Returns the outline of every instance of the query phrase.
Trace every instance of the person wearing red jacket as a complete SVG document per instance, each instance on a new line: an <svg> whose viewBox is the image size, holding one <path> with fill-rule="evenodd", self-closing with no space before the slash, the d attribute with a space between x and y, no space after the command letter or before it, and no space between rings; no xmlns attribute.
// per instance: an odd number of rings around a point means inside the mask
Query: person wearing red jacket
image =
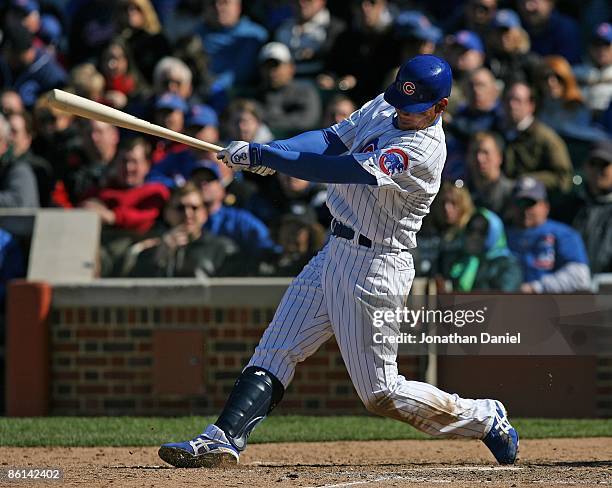
<svg viewBox="0 0 612 488"><path fill-rule="evenodd" d="M82 202L81 206L97 213L105 225L121 229L133 231L140 234L146 233L153 226L169 197L169 190L162 184L153 182L145 184L145 178L151 166L149 144L142 138L131 139L121 150L116 162L116 175L112 183L93 192L92 196Z"/></svg>

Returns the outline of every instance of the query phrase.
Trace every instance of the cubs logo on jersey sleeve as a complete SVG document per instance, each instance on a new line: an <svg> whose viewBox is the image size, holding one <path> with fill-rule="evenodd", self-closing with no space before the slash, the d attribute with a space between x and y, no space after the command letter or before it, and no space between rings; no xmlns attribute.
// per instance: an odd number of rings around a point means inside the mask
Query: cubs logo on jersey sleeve
<svg viewBox="0 0 612 488"><path fill-rule="evenodd" d="M392 176L403 173L407 170L409 162L409 156L403 149L397 148L392 148L387 150L386 150L380 155L378 163L381 170L387 175Z"/></svg>

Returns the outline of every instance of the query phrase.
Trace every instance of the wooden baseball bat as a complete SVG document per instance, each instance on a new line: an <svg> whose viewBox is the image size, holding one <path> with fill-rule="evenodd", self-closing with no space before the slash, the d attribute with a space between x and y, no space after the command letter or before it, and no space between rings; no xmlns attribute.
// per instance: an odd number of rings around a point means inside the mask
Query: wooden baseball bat
<svg viewBox="0 0 612 488"><path fill-rule="evenodd" d="M185 144L198 149L217 152L222 151L222 147L151 123L121 111L77 95L55 88L48 96L48 102L53 108L86 118L103 122L120 127L168 139Z"/></svg>

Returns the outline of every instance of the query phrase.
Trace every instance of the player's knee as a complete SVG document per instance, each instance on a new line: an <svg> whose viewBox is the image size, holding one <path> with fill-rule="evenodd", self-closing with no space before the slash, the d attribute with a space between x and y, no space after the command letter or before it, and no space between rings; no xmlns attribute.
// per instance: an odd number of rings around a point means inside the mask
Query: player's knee
<svg viewBox="0 0 612 488"><path fill-rule="evenodd" d="M375 393L371 393L366 397L361 397L364 405L368 411L376 415L385 416L392 410L394 410L394 406L393 393L391 389L386 388L379 390Z"/></svg>

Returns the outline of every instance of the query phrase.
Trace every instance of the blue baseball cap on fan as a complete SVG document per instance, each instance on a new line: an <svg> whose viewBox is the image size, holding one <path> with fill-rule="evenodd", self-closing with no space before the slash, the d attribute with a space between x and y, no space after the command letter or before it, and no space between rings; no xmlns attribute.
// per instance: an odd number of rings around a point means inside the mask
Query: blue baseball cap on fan
<svg viewBox="0 0 612 488"><path fill-rule="evenodd" d="M598 25L595 29L593 33L593 40L603 41L603 42L608 44L612 43L612 24L606 22Z"/></svg>
<svg viewBox="0 0 612 488"><path fill-rule="evenodd" d="M210 106L203 104L199 104L191 107L188 113L185 125L188 127L196 127L194 126L204 127L209 126L218 127L218 117L215 111Z"/></svg>
<svg viewBox="0 0 612 488"><path fill-rule="evenodd" d="M16 9L20 10L26 14L29 14L36 11L40 11L40 6L38 2L34 0L10 0L10 6Z"/></svg>
<svg viewBox="0 0 612 488"><path fill-rule="evenodd" d="M425 15L418 11L407 10L400 13L396 18L394 24L395 31L398 37L403 38L415 38L435 43L439 42L442 36L442 31L431 23Z"/></svg>
<svg viewBox="0 0 612 488"><path fill-rule="evenodd" d="M202 171L204 170L209 172L210 176L217 180L221 180L221 173L218 164L213 161L207 160L200 160L195 162L194 162L189 173L191 177L198 171Z"/></svg>
<svg viewBox="0 0 612 488"><path fill-rule="evenodd" d="M521 24L520 18L518 14L512 10L508 9L502 9L498 10L492 22L492 27L497 28L503 29L507 29L520 28Z"/></svg>
<svg viewBox="0 0 612 488"><path fill-rule="evenodd" d="M168 92L157 98L154 106L155 110L161 110L165 109L170 110L179 110L185 113L188 111L188 106L184 99L178 95L174 93Z"/></svg>
<svg viewBox="0 0 612 488"><path fill-rule="evenodd" d="M530 176L524 176L517 181L513 190L513 196L515 200L526 199L537 201L542 201L547 200L547 192L544 184L535 178Z"/></svg>
<svg viewBox="0 0 612 488"><path fill-rule="evenodd" d="M475 50L484 53L484 47L482 42L479 36L475 32L466 30L461 30L451 36L450 41L452 44L456 44L462 47L467 50Z"/></svg>

